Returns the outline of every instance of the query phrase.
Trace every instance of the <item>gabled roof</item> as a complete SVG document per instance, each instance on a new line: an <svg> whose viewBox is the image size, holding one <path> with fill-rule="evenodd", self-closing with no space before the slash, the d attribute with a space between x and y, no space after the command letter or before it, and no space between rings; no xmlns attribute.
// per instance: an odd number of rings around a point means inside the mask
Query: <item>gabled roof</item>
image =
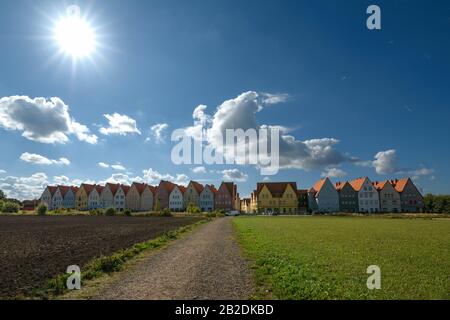
<svg viewBox="0 0 450 320"><path fill-rule="evenodd" d="M57 190L57 187L55 186L47 186L47 188L52 196L54 195Z"/></svg>
<svg viewBox="0 0 450 320"><path fill-rule="evenodd" d="M181 185L177 185L178 188L182 194L184 194L187 188Z"/></svg>
<svg viewBox="0 0 450 320"><path fill-rule="evenodd" d="M175 187L177 185L173 183L168 181L162 180L161 181L159 185L159 188L163 188L170 194Z"/></svg>
<svg viewBox="0 0 450 320"><path fill-rule="evenodd" d="M113 196L115 195L118 190L120 186L120 184L107 183L105 187L109 187L109 189L110 189Z"/></svg>
<svg viewBox="0 0 450 320"><path fill-rule="evenodd" d="M64 197L66 193L70 190L70 187L66 186L63 186L62 185L58 186L59 189L62 197Z"/></svg>
<svg viewBox="0 0 450 320"><path fill-rule="evenodd" d="M335 188L338 192L342 190L344 187L348 185L349 186L354 190L353 186L347 181L343 182L338 182L334 184Z"/></svg>
<svg viewBox="0 0 450 320"><path fill-rule="evenodd" d="M260 191L262 190L265 185L269 191L272 195L274 197L282 197L288 185L289 185L293 188L294 192L297 192L297 187L296 182L266 182L262 183L257 183L257 188L256 192L259 196Z"/></svg>
<svg viewBox="0 0 450 320"><path fill-rule="evenodd" d="M146 185L146 187L148 187L150 191L151 191L153 195L156 195L157 191L157 187L155 186L150 185Z"/></svg>
<svg viewBox="0 0 450 320"><path fill-rule="evenodd" d="M217 194L218 192L218 191L215 187L215 186L211 184L212 185L206 185L212 192L213 194Z"/></svg>
<svg viewBox="0 0 450 320"><path fill-rule="evenodd" d="M96 185L95 188L98 194L100 195L101 193L105 187L100 185Z"/></svg>
<svg viewBox="0 0 450 320"><path fill-rule="evenodd" d="M308 190L306 189L299 189L296 191L297 195L303 194L307 194L308 192Z"/></svg>
<svg viewBox="0 0 450 320"><path fill-rule="evenodd" d="M372 182L372 185L379 191L383 189L386 185L386 184L390 184L390 182L388 181L381 181L383 182L375 181L377 182Z"/></svg>
<svg viewBox="0 0 450 320"><path fill-rule="evenodd" d="M229 193L232 198L235 195L236 191L236 185L232 182L222 182L219 188L220 189L223 185Z"/></svg>
<svg viewBox="0 0 450 320"><path fill-rule="evenodd" d="M397 192L403 192L405 187L410 179L409 177L405 177L407 178L391 180L391 184L393 185Z"/></svg>
<svg viewBox="0 0 450 320"><path fill-rule="evenodd" d="M79 187L73 186L72 186L70 188L75 195L78 191L79 189Z"/></svg>
<svg viewBox="0 0 450 320"><path fill-rule="evenodd" d="M319 193L322 188L327 180L328 179L327 177L322 179L321 179L314 184L314 186L309 190L311 191Z"/></svg>
<svg viewBox="0 0 450 320"><path fill-rule="evenodd" d="M203 185L195 181L190 181L190 185L191 183L192 185L199 195L202 191L203 191L204 187Z"/></svg>
<svg viewBox="0 0 450 320"><path fill-rule="evenodd" d="M80 188L83 188L85 191L88 196L91 192L92 192L95 187L95 185L90 184L86 184L85 183L81 184Z"/></svg>
<svg viewBox="0 0 450 320"><path fill-rule="evenodd" d="M366 177L362 177L355 179L349 182L355 191L360 191L366 179L369 179Z"/></svg>
<svg viewBox="0 0 450 320"><path fill-rule="evenodd" d="M122 189L125 195L127 195L131 188L130 186L126 185L120 185L120 186Z"/></svg>
<svg viewBox="0 0 450 320"><path fill-rule="evenodd" d="M144 191L147 186L145 183L141 183L133 182L132 185L133 186L136 188L137 192L141 195Z"/></svg>

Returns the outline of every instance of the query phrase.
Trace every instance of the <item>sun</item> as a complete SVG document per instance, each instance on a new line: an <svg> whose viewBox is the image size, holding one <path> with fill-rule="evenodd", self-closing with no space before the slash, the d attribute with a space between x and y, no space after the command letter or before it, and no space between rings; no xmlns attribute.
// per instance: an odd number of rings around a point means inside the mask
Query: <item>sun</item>
<svg viewBox="0 0 450 320"><path fill-rule="evenodd" d="M73 13L72 15L68 15L62 18L56 23L54 31L54 36L62 51L76 59L90 56L96 48L96 37L95 32L88 22L78 15Z"/></svg>

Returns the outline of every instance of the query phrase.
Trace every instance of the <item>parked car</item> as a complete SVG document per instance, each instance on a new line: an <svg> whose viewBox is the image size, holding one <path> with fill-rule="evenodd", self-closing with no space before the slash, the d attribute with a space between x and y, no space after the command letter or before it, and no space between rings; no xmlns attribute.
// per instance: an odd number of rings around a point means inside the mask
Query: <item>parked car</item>
<svg viewBox="0 0 450 320"><path fill-rule="evenodd" d="M238 216L240 214L239 211L233 210L231 211L226 212L226 215L229 216Z"/></svg>

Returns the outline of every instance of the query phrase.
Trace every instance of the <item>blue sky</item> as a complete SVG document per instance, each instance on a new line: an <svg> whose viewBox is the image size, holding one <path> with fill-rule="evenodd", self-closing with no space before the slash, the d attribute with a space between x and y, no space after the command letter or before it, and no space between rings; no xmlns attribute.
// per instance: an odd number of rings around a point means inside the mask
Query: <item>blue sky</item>
<svg viewBox="0 0 450 320"><path fill-rule="evenodd" d="M192 165L177 166L172 163L170 134L174 129L194 126L193 113L197 106L206 105L205 113L213 119L218 107L228 100L242 98L252 92L259 102L266 92L282 97L282 103L266 105L257 114L247 110L259 125L279 125L289 129L285 134L295 138L296 146L284 155L289 165L270 179L274 181L296 181L301 188L308 188L326 172L335 181L367 175L373 180L412 175L424 192L449 193L450 171L448 167L450 128L450 4L446 1L191 1L30 1L14 0L0 3L0 105L0 188L12 196L26 198L38 193L45 183L93 181L132 181L135 177L153 183L161 176L183 182L190 179L217 184L224 178L237 178L241 195L248 195L263 178L253 166L223 165L205 166L206 173ZM59 48L52 37L54 25L71 4L76 4L97 33L98 44L94 54L75 63L70 58L58 53ZM29 96L28 108L37 108L35 97L56 98L68 108L68 128L58 129L49 114L26 112L19 117L22 106L13 96ZM374 3L381 7L382 30L366 29L366 7ZM120 128L111 131L106 114L122 119ZM165 123L160 142L151 126ZM54 132L51 143L41 137L49 132ZM15 107L16 113L4 116ZM110 166L99 166L100 161Z"/></svg>

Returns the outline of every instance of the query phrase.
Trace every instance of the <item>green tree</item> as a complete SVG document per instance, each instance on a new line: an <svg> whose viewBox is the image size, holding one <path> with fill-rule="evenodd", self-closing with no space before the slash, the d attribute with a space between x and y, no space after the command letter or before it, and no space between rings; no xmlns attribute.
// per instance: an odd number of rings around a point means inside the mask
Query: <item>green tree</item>
<svg viewBox="0 0 450 320"><path fill-rule="evenodd" d="M20 208L18 204L13 202L9 202L9 201L4 203L2 208L2 212L7 213L16 213L18 212Z"/></svg>
<svg viewBox="0 0 450 320"><path fill-rule="evenodd" d="M0 189L0 200L5 200L6 197L4 192Z"/></svg>
<svg viewBox="0 0 450 320"><path fill-rule="evenodd" d="M45 204L41 204L37 207L36 211L37 209L37 215L42 216L46 215L47 213L48 208L47 207Z"/></svg>

